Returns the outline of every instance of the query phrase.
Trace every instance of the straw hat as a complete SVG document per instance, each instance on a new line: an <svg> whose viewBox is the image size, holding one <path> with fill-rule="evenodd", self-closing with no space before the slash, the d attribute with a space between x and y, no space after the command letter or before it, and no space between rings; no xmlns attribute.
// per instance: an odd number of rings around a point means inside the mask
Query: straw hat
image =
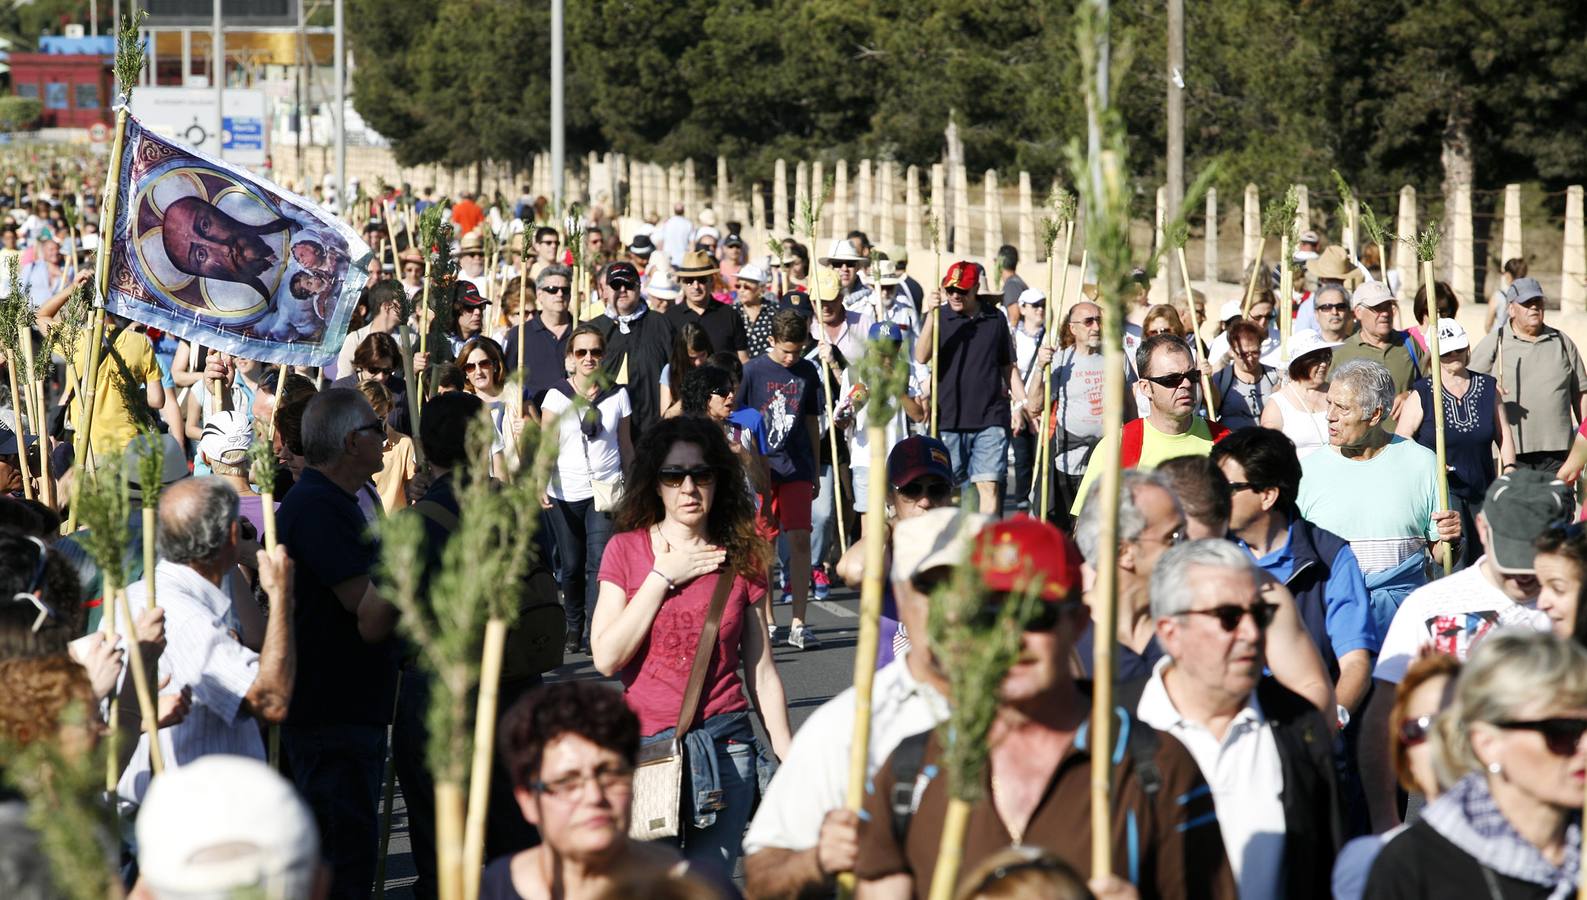
<svg viewBox="0 0 1587 900"><path fill-rule="evenodd" d="M483 241L482 237L477 230L464 236L461 240L459 246L459 255L463 255L471 252L483 252Z"/></svg>
<svg viewBox="0 0 1587 900"><path fill-rule="evenodd" d="M717 261L708 253L698 250L685 252L681 266L676 269L675 273L678 278L695 277L714 275L718 272Z"/></svg>
<svg viewBox="0 0 1587 900"><path fill-rule="evenodd" d="M1323 250L1316 260L1307 265L1307 272L1318 279L1336 280L1348 282L1359 277L1360 273L1350 262L1345 248L1340 245L1331 245Z"/></svg>
<svg viewBox="0 0 1587 900"><path fill-rule="evenodd" d="M896 263L891 259L882 259L878 261L876 276L877 283L882 286L893 286L902 282L902 276L897 272Z"/></svg>

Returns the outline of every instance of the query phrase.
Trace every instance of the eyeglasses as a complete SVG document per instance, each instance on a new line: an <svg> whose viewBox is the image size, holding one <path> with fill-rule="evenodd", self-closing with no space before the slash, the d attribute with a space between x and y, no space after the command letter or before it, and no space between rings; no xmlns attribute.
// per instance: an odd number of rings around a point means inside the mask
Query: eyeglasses
<svg viewBox="0 0 1587 900"><path fill-rule="evenodd" d="M362 432L384 435L385 429L385 423L378 419L364 425L356 427L351 432L355 434Z"/></svg>
<svg viewBox="0 0 1587 900"><path fill-rule="evenodd" d="M1418 746L1425 742L1436 718L1430 715L1405 719L1399 725L1399 737L1402 744L1408 748Z"/></svg>
<svg viewBox="0 0 1587 900"><path fill-rule="evenodd" d="M941 503L948 499L952 491L952 486L947 481L937 478L919 478L901 486L895 485L894 490L900 496L913 502L919 501L923 496L928 498L934 503Z"/></svg>
<svg viewBox="0 0 1587 900"><path fill-rule="evenodd" d="M1071 325L1079 325L1085 327L1092 327L1100 324L1101 320L1100 316L1089 316L1076 320L1071 320Z"/></svg>
<svg viewBox="0 0 1587 900"><path fill-rule="evenodd" d="M561 295L567 292L567 286L548 285L537 288L539 292L554 295Z"/></svg>
<svg viewBox="0 0 1587 900"><path fill-rule="evenodd" d="M1146 380L1167 389L1176 389L1187 380L1195 380L1199 374L1198 370L1191 369L1183 372L1170 373L1158 376L1140 376Z"/></svg>
<svg viewBox="0 0 1587 900"><path fill-rule="evenodd" d="M1248 607L1227 604L1203 610L1199 609L1184 610L1184 614L1202 615L1216 618L1223 631L1233 633L1248 612L1258 629L1266 629L1272 621L1278 609L1276 604L1259 601Z"/></svg>
<svg viewBox="0 0 1587 900"><path fill-rule="evenodd" d="M696 486L708 486L714 484L718 473L714 467L702 465L690 468L674 466L662 467L658 473L661 484L670 488L676 488L681 487L685 479L691 479Z"/></svg>
<svg viewBox="0 0 1587 900"><path fill-rule="evenodd" d="M834 261L832 265L834 269L857 269L858 267L857 263L850 261Z"/></svg>
<svg viewBox="0 0 1587 900"><path fill-rule="evenodd" d="M1570 717L1557 717L1538 720L1500 722L1492 723L1501 729L1531 731L1541 734L1549 751L1557 756L1566 757L1573 756L1576 752L1583 735L1587 733L1587 719Z"/></svg>
<svg viewBox="0 0 1587 900"><path fill-rule="evenodd" d="M1262 314L1251 313L1249 317L1250 321L1271 321L1276 317L1274 313L1271 312Z"/></svg>
<svg viewBox="0 0 1587 900"><path fill-rule="evenodd" d="M479 369L486 369L493 370L497 367L495 361L490 359L486 359L478 362L468 362L463 365L463 369L465 373L470 373Z"/></svg>
<svg viewBox="0 0 1587 900"><path fill-rule="evenodd" d="M1319 304L1315 306L1315 311L1320 313L1329 312L1344 312L1348 310L1348 305L1343 303L1336 303L1332 304Z"/></svg>
<svg viewBox="0 0 1587 900"><path fill-rule="evenodd" d="M528 785L532 791L561 799L566 799L577 794L586 783L593 781L602 792L631 792L634 773L631 768L604 768L588 773L571 773L552 782L546 782L538 780L531 781Z"/></svg>
<svg viewBox="0 0 1587 900"><path fill-rule="evenodd" d="M603 357L604 353L604 348L577 348L570 351L571 355L576 359L582 359L588 357L598 359Z"/></svg>

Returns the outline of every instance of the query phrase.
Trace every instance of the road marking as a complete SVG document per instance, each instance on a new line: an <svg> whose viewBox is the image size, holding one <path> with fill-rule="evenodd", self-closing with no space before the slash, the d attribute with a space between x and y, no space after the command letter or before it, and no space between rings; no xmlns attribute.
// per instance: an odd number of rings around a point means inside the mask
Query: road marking
<svg viewBox="0 0 1587 900"><path fill-rule="evenodd" d="M839 618L857 618L859 613L849 608L829 601L812 601L813 605Z"/></svg>

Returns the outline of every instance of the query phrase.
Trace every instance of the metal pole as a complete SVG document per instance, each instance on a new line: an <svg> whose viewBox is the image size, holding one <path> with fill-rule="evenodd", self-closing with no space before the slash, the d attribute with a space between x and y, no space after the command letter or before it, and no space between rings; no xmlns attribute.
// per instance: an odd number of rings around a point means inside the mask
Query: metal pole
<svg viewBox="0 0 1587 900"><path fill-rule="evenodd" d="M344 0L334 0L333 11L334 49L334 107L336 183L339 204L339 211L343 218L348 220L349 207L352 199L347 187L345 117L345 57Z"/></svg>
<svg viewBox="0 0 1587 900"><path fill-rule="evenodd" d="M552 208L560 213L563 208L564 188L564 32L564 0L551 0L551 94L550 126L552 193Z"/></svg>
<svg viewBox="0 0 1587 900"><path fill-rule="evenodd" d="M98 24L98 4L97 0L91 0L90 5L90 32L91 36L97 38L99 33Z"/></svg>
<svg viewBox="0 0 1587 900"><path fill-rule="evenodd" d="M212 39L212 81L215 92L215 118L213 128L215 143L213 151L216 158L223 158L224 146L224 97L225 75L225 50L222 20L222 7L221 0L213 0Z"/></svg>
<svg viewBox="0 0 1587 900"><path fill-rule="evenodd" d="M1183 87L1184 55L1184 0L1168 0L1167 73L1167 151L1166 215L1171 221L1179 215L1184 199L1184 91ZM1189 288L1189 284L1179 285L1179 274L1168 259L1163 264L1166 271L1170 302L1180 287ZM1164 222L1165 230L1170 222Z"/></svg>

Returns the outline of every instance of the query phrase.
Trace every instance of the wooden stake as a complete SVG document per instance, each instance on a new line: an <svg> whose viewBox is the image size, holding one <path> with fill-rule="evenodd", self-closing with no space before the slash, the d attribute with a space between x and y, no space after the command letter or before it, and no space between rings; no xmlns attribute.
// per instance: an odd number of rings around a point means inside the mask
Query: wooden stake
<svg viewBox="0 0 1587 900"><path fill-rule="evenodd" d="M128 646L127 655L130 660L135 689L141 712L143 729L148 738L151 771L156 776L164 773L163 751L158 740L158 709L152 696L136 634L136 622L131 614L124 587L114 589L115 600L128 631L127 642ZM111 586L107 584L107 592Z"/></svg>
<svg viewBox="0 0 1587 900"><path fill-rule="evenodd" d="M1280 359L1288 359L1288 345L1292 324L1293 290L1293 275L1288 232L1281 236L1280 270L1281 274L1279 304L1278 308L1280 339Z"/></svg>
<svg viewBox="0 0 1587 900"><path fill-rule="evenodd" d="M435 818L437 858L437 873L440 900L464 900L463 868L464 798L462 786L454 782L437 782L435 786Z"/></svg>
<svg viewBox="0 0 1587 900"><path fill-rule="evenodd" d="M157 496L155 506L144 505L141 509L143 572L147 597L147 609L153 609L157 606L155 568L156 570ZM152 489L148 486L144 486L145 496ZM152 440L156 436L152 435L147 439Z"/></svg>
<svg viewBox="0 0 1587 900"><path fill-rule="evenodd" d="M1200 322L1195 306L1193 289L1184 248L1181 244L1176 251L1187 296L1187 306L1191 317L1192 337L1198 357L1202 355L1199 332ZM1203 371L1200 378L1205 401L1208 421L1217 421L1217 414L1210 376Z"/></svg>
<svg viewBox="0 0 1587 900"><path fill-rule="evenodd" d="M1430 310L1431 327L1426 329L1429 354L1429 374L1431 385L1431 399L1438 478L1437 482L1438 508L1441 512L1449 510L1448 472L1446 464L1445 419L1443 401L1444 397L1439 346L1439 323L1434 276L1434 261L1422 260L1422 279ZM1453 569L1452 549L1448 541L1441 544L1441 559L1444 575L1450 575ZM1502 347L1502 334L1499 342Z"/></svg>
<svg viewBox="0 0 1587 900"><path fill-rule="evenodd" d="M16 372L18 361L15 354L7 353L7 374L12 402L13 420L16 427L15 437L18 443L19 451L18 455L25 499L34 500L34 492L31 474L30 456L26 447L26 427L24 421L24 410L27 404L21 402L22 396L19 392Z"/></svg>
<svg viewBox="0 0 1587 900"><path fill-rule="evenodd" d="M464 900L477 900L484 861L486 823L488 810L500 681L508 623L501 619L492 617L486 621L478 694L466 821L463 843Z"/></svg>
<svg viewBox="0 0 1587 900"><path fill-rule="evenodd" d="M1050 471L1052 467L1052 416L1051 363L1042 369L1043 397L1043 408L1040 426L1038 461L1040 467L1039 486L1039 518L1046 522L1050 509ZM1060 342L1054 334L1067 313L1060 309L1066 302L1068 285L1067 264L1075 233L1074 222L1066 223L1063 259L1063 275L1054 297L1054 261L1049 248L1048 283L1048 322L1046 343L1056 350ZM1084 282L1084 267L1082 266L1080 281Z"/></svg>
<svg viewBox="0 0 1587 900"><path fill-rule="evenodd" d="M963 853L941 852L937 857L931 880L929 900L951 900L955 895L955 889ZM949 836L956 834L961 836L965 834L972 805L963 799L951 798L948 802L942 827L945 844ZM1104 852L1109 848L1104 844ZM1094 873L1093 878L1100 877Z"/></svg>
<svg viewBox="0 0 1587 900"><path fill-rule="evenodd" d="M1258 253L1253 262L1242 305L1242 317L1247 317L1254 300L1256 286L1259 275L1263 269L1263 258L1265 254L1266 239L1264 235L1259 245Z"/></svg>

